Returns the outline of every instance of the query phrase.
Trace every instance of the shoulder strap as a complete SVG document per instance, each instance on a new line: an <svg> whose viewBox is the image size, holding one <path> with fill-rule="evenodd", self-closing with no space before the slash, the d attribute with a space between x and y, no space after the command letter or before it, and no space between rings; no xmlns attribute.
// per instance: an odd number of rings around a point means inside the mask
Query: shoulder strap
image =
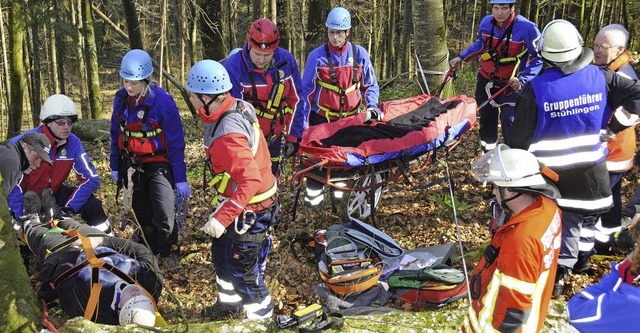
<svg viewBox="0 0 640 333"><path fill-rule="evenodd" d="M353 72L352 83L355 84L359 82L359 78L357 77L358 69L358 63L357 52L357 48L355 43L351 42L353 55Z"/></svg>
<svg viewBox="0 0 640 333"><path fill-rule="evenodd" d="M329 48L328 43L324 45L324 47L325 51L329 68L329 72L331 77L332 85L337 86L338 81L336 75L331 55Z"/></svg>

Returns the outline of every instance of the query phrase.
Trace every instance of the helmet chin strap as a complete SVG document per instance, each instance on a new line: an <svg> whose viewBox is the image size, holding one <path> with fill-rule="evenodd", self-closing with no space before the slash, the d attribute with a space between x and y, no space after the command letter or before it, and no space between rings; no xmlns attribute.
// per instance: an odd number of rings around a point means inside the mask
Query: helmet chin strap
<svg viewBox="0 0 640 333"><path fill-rule="evenodd" d="M209 107L220 95L221 94L217 94L212 97L209 101L210 102L205 102L203 98L202 99L202 94L198 94L196 95L203 105L204 108L207 116L211 115L210 114Z"/></svg>
<svg viewBox="0 0 640 333"><path fill-rule="evenodd" d="M51 134L57 141L63 141L65 140L56 135L54 131L48 126L52 121L49 122L44 125L48 128L47 129Z"/></svg>
<svg viewBox="0 0 640 333"><path fill-rule="evenodd" d="M506 188L504 187L498 187L498 188L500 195L500 207L502 208L503 212L508 210L511 211L508 206L507 203L521 196L523 193L518 192L513 196L511 198L505 199L506 193Z"/></svg>

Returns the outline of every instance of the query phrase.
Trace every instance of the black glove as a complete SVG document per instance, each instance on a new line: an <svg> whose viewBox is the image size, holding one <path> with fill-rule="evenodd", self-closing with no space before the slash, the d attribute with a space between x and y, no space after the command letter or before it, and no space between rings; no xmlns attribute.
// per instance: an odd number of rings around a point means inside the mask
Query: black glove
<svg viewBox="0 0 640 333"><path fill-rule="evenodd" d="M64 206L66 207L62 207L56 217L59 218L71 218L75 213L74 209L73 208L69 206Z"/></svg>
<svg viewBox="0 0 640 333"><path fill-rule="evenodd" d="M290 158L296 154L299 148L299 143L293 142L286 142L284 147L283 156L286 159Z"/></svg>

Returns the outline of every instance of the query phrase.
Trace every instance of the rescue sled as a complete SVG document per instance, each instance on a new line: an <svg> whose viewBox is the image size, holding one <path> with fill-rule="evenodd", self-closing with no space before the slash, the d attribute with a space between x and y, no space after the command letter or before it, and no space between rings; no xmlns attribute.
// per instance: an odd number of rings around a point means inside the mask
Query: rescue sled
<svg viewBox="0 0 640 333"><path fill-rule="evenodd" d="M304 178L312 179L336 189L348 191L343 199L344 217L347 222L350 217L364 219L372 214L381 197L383 187L390 182L402 179L409 173L409 165L419 161L421 165L410 172L417 172L429 166L436 157L442 157L452 150L462 140L463 134L473 127L476 121L476 104L474 99L466 96L456 96L443 101L427 94L385 102L378 106L385 114L385 120L371 124L363 124L366 114L362 113L330 123L313 126L304 132L298 153L299 163L295 164L292 182L297 189L293 220Z"/></svg>

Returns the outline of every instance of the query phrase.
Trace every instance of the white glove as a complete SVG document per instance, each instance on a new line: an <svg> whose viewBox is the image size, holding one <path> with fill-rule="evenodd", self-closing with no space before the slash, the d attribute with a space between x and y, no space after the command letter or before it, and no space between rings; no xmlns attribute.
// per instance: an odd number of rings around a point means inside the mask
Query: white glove
<svg viewBox="0 0 640 333"><path fill-rule="evenodd" d="M215 213L212 213L209 217L209 219L207 223L200 230L204 232L210 236L214 238L218 238L223 235L227 228L223 225L214 217Z"/></svg>
<svg viewBox="0 0 640 333"><path fill-rule="evenodd" d="M384 119L384 115L381 110L377 107L368 107L366 111L366 117L364 121L365 124L372 123L376 121L380 121Z"/></svg>

